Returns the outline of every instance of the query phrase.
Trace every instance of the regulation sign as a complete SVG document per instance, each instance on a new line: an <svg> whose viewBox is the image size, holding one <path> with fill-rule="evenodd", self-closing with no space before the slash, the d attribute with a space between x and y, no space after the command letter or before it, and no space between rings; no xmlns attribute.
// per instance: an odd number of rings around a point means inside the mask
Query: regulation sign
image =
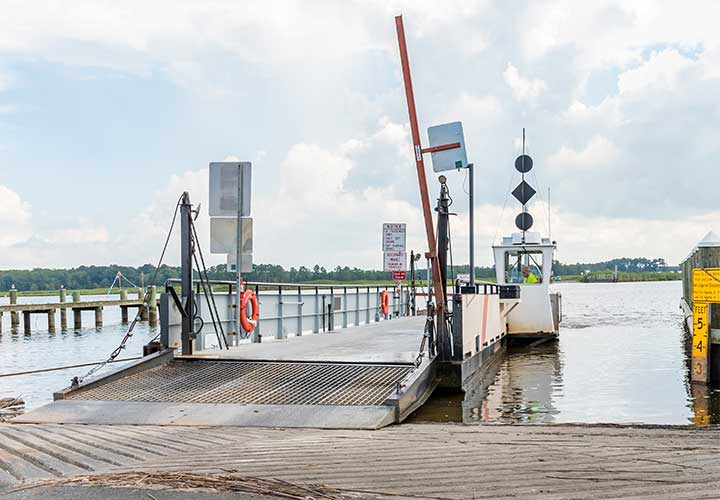
<svg viewBox="0 0 720 500"><path fill-rule="evenodd" d="M383 253L384 259L384 271L406 271L407 267L406 260L407 262L407 255L405 251L387 251Z"/></svg>
<svg viewBox="0 0 720 500"><path fill-rule="evenodd" d="M395 281L403 281L407 279L407 275L406 271L393 271L392 274L392 280Z"/></svg>
<svg viewBox="0 0 720 500"><path fill-rule="evenodd" d="M720 269L716 268L711 268L703 269L693 268L692 289L692 302L720 303Z"/></svg>
<svg viewBox="0 0 720 500"><path fill-rule="evenodd" d="M382 248L384 252L406 252L406 223L383 223L383 233Z"/></svg>

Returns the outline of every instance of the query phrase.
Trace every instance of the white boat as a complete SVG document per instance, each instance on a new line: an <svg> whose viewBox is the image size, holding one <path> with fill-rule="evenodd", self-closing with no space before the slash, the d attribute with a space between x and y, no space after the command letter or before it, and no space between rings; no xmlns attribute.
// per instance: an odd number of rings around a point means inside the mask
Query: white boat
<svg viewBox="0 0 720 500"><path fill-rule="evenodd" d="M525 131L523 128L523 152L515 161L515 169L522 174L522 181L511 193L522 205L522 210L515 219L515 224L520 231L502 239L501 243L493 245L496 276L498 285L516 285L520 288L519 301L509 306L508 310L504 312L508 338L514 340L553 339L557 337L561 320L561 295L550 291L553 257L556 246L556 242L544 237L539 233L529 231L533 224L533 219L527 209L527 203L537 192L525 181L525 176L533 167L533 161L525 152Z"/></svg>
<svg viewBox="0 0 720 500"><path fill-rule="evenodd" d="M493 246L497 284L503 285L516 285L520 287L520 300L506 313L507 333L510 339L519 340L523 339L528 340L552 337L557 337L561 320L561 293L551 293L549 286L551 281L553 257L557 242L542 237L540 233L533 232L513 233L513 235L503 238L502 242ZM527 276L523 276L523 269L527 269Z"/></svg>

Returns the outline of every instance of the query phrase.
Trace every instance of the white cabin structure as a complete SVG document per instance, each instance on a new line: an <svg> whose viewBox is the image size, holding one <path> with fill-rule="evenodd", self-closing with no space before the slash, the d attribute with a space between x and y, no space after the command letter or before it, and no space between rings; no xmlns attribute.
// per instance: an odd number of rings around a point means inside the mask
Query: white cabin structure
<svg viewBox="0 0 720 500"><path fill-rule="evenodd" d="M548 238L542 238L540 232L520 232L503 238L501 243L493 246L497 284L502 285L516 285L520 287L520 300L506 316L507 326L507 334L512 338L530 338L557 337L561 318L561 298L559 293L551 293L549 287L552 276L552 265L556 243Z"/></svg>

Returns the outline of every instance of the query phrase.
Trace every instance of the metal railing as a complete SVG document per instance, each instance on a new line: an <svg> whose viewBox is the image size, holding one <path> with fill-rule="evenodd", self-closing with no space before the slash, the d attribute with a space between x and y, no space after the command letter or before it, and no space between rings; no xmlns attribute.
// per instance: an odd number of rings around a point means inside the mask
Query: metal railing
<svg viewBox="0 0 720 500"><path fill-rule="evenodd" d="M318 333L410 315L411 311L410 286L399 286L340 284L315 284L246 282L245 287L254 291L259 301L259 320L255 329L248 338L253 342L260 342L264 336L283 340L290 335L300 336L306 333ZM246 336L237 334L238 330L235 319L236 285L235 281L210 280L221 323L227 335L230 345L238 345ZM215 335L209 323L210 316L200 282L195 280L196 304L199 316L205 321L206 325L197 337L194 349L204 349L206 344L204 335ZM381 293L386 290L389 294L388 316L383 315L381 309ZM166 281L166 286L180 283L176 278Z"/></svg>

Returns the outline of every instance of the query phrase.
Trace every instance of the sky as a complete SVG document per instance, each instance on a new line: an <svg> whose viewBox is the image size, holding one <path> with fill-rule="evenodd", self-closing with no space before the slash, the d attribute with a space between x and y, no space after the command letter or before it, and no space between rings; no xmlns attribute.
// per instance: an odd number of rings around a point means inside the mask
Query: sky
<svg viewBox="0 0 720 500"><path fill-rule="evenodd" d="M4 0L0 5L0 269L156 263L179 195L186 189L199 208L200 241L208 255L208 164L213 161L252 161L253 169L254 262L296 266L382 268L381 223L402 221L408 224L408 250L427 251L393 16L403 14L423 144L427 143L427 126L461 120L469 159L475 166L476 265L492 264L491 243L512 232L520 206L508 193L520 180L512 165L521 148L522 127L527 131L527 150L536 165L528 179L538 192L530 205L537 230L559 242L556 258L563 262L591 262L626 256L662 257L675 265L710 229L720 230L720 209L717 205L720 108L720 5L715 2L597 1L445 1L442 8L429 1L187 1L180 0L110 1ZM454 263L468 262L467 172L447 172L455 214L451 221ZM440 188L427 157L428 183L433 204ZM175 236L165 263L179 262L179 247ZM225 255L211 255L210 263L224 262Z"/></svg>

